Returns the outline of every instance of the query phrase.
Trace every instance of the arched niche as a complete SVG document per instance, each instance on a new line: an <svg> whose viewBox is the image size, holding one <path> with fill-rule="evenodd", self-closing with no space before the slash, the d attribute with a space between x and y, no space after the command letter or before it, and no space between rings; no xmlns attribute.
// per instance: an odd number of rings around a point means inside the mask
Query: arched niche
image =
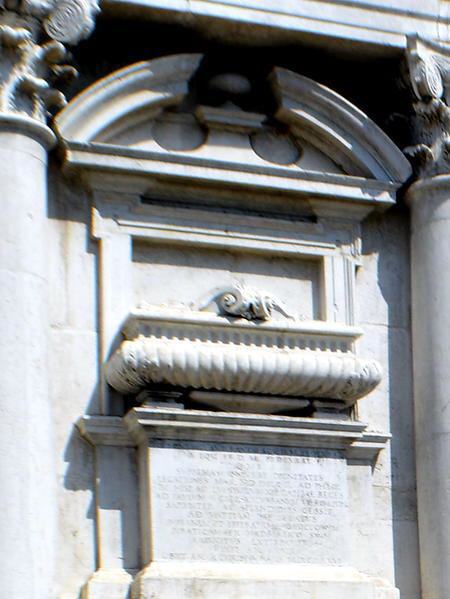
<svg viewBox="0 0 450 599"><path fill-rule="evenodd" d="M184 54L138 63L105 77L74 98L56 119L56 128L64 149L66 167L82 174L94 192L93 234L101 246L99 297L101 308L102 362L108 362L108 382L121 393L137 394L151 383L250 395L290 395L331 400L344 409L374 389L382 376L378 363L355 355L354 342L362 333L354 321L355 272L359 262L360 242L359 222L371 211L391 206L400 185L410 176L410 166L398 148L366 115L327 87L286 69L276 68L262 81L249 79L241 74L208 71L200 54ZM272 384L263 384L258 368L261 360L275 363L277 355L265 354L267 343L278 351L277 344L308 353L280 358L280 373L267 374ZM217 338L216 358L202 368L197 358L200 340L210 344ZM239 296L247 308L227 313L218 295L226 291ZM267 299L270 306L285 305L286 310L262 311L254 307ZM162 337L162 351L152 358L159 367L144 368ZM242 371L228 372L227 361L248 364ZM224 356L223 349L231 338L238 349ZM185 366L174 376L172 370L177 355ZM117 350L119 329L123 331L128 343ZM135 372L135 355L143 356L139 377ZM307 370L325 372L324 376L308 380ZM167 355L165 337L177 340ZM157 257L145 248L159 246ZM207 275L197 275L196 260ZM222 252L231 255L228 266ZM109 409L104 386L105 412ZM254 288L267 283L269 289ZM142 344L142 337L154 339ZM252 354L255 345L262 349Z"/></svg>
<svg viewBox="0 0 450 599"><path fill-rule="evenodd" d="M355 320L356 271L361 262L361 220L372 211L390 208L400 185L410 176L409 164L390 139L364 114L328 88L295 73L275 68L263 82L249 81L239 74L205 73L202 55L178 55L133 65L104 78L74 98L55 120L67 169L80 173L93 192L92 235L98 243L98 288L102 413L81 418L79 430L98 450L99 494L110 475L110 447L139 447L140 497L141 514L148 514L155 495L152 487L154 439L214 442L309 448L339 452L339 484L346 494L347 459L364 464L366 474L390 436L374 432L351 417L352 406L363 397L387 400L378 355L362 355L357 340L364 332ZM208 566L208 581L191 550L196 547L195 539L186 543L188 548L175 565L163 546L165 526L156 517L141 520L140 573L133 582L125 563L118 569L121 535L110 535L108 511L98 501L97 536L103 563L86 586L85 597L100 597L100 587L125 598L131 587L134 597L166 596L166 584L181 584L186 575L202 593L212 579L230 583L229 595L246 596L247 568L228 563L224 552ZM385 599L398 596L393 586L357 572L354 557L362 548L351 546L356 535L352 522L363 520L372 491L362 500L351 498L355 519L347 506L332 513L339 534L331 537L321 521L317 525L329 541L320 556L298 553L295 542L289 550L286 569L280 572L272 551L265 554L258 594L271 599L280 585L290 597L306 594L374 596L382 585ZM125 404L129 412L122 418L118 409L117 399ZM187 591L171 586L177 597L191 597ZM309 567L324 558L321 571ZM215 597L214 591L205 591L204 597Z"/></svg>

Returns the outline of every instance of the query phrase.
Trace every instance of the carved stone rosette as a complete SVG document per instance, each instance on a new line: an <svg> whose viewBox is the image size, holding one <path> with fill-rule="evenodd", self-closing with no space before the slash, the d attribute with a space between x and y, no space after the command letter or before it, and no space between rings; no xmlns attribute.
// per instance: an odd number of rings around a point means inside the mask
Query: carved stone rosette
<svg viewBox="0 0 450 599"><path fill-rule="evenodd" d="M2 116L12 115L31 118L45 124L48 112L53 108L61 108L65 103L65 98L62 92L58 90L58 84L65 79L76 76L76 69L64 63L67 57L66 45L76 44L91 33L95 24L95 16L99 10L97 0L51 0L47 2L40 0L11 0L6 2L0 17L0 112Z"/></svg>
<svg viewBox="0 0 450 599"><path fill-rule="evenodd" d="M359 398L369 393L381 380L381 366L374 360L357 358L350 349L351 343L358 334L353 329L324 327L314 324L273 321L259 324L245 320L230 322L221 316L196 312L174 314L142 311L131 316L124 332L127 338L108 362L106 374L108 383L121 393L130 394L137 393L153 383L165 384L191 389L200 389L264 395L334 399L351 405Z"/></svg>

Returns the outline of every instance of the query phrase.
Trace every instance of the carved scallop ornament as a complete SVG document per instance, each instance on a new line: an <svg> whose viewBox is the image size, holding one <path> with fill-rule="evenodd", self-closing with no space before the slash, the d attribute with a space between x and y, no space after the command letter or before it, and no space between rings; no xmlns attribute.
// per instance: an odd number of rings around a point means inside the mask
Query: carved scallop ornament
<svg viewBox="0 0 450 599"><path fill-rule="evenodd" d="M382 370L377 360L358 358L351 350L352 342L361 333L356 329L344 326L334 327L330 324L282 321L255 322L241 319L231 322L225 317L213 314L190 311L171 312L161 310L150 312L139 311L130 316L124 331L126 339L107 363L106 377L109 384L123 394L136 394L153 384L166 384L184 388L279 396L334 399L350 405L373 390L381 380Z"/></svg>

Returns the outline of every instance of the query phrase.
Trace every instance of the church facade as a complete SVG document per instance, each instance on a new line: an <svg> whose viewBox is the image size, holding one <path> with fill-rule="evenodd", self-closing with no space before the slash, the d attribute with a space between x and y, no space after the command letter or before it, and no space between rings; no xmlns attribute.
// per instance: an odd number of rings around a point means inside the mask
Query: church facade
<svg viewBox="0 0 450 599"><path fill-rule="evenodd" d="M447 599L450 587L450 316L450 3L446 0L320 0L243 2L156 0L4 0L0 23L0 348L3 366L0 390L0 486L3 500L0 512L0 595L6 599Z"/></svg>

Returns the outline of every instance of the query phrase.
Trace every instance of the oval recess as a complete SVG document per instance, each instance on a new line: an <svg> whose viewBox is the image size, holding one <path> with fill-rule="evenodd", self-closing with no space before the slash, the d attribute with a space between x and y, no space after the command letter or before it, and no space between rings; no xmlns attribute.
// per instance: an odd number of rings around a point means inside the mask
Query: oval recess
<svg viewBox="0 0 450 599"><path fill-rule="evenodd" d="M255 153L261 158L266 161L285 166L296 163L300 158L302 154L301 149L294 139L289 135L283 134L268 130L264 130L255 133L250 136L250 143Z"/></svg>
<svg viewBox="0 0 450 599"><path fill-rule="evenodd" d="M242 95L250 93L252 88L251 83L248 78L237 73L222 73L215 76L210 80L209 85L210 89L215 89L235 95Z"/></svg>
<svg viewBox="0 0 450 599"><path fill-rule="evenodd" d="M187 151L196 149L204 144L207 136L206 132L199 124L195 117L188 114L170 113L166 113L154 122L152 129L152 135L157 144L163 148L170 151Z"/></svg>

